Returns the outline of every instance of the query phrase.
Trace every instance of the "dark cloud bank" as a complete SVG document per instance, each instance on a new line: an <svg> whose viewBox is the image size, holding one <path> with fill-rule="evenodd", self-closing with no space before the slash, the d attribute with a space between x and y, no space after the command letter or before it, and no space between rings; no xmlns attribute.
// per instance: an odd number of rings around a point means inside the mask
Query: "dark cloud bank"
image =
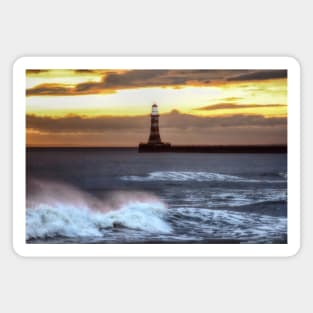
<svg viewBox="0 0 313 313"><path fill-rule="evenodd" d="M140 88L147 87L177 87L186 85L195 86L205 86L213 85L217 82L223 82L225 83L235 81L250 81L274 79L283 78L287 78L287 70L151 70L148 69L144 70L131 70L123 73L111 72L104 75L101 82L87 82L78 84L74 87L70 87L60 84L42 84L26 90L27 96L50 95L76 95L93 94L111 92L122 89ZM39 70L33 70L32 74ZM77 72L82 71L77 69Z"/></svg>
<svg viewBox="0 0 313 313"><path fill-rule="evenodd" d="M150 125L150 116L118 117L103 116L95 117L69 116L58 118L35 116L37 115L27 115L27 128L41 131L52 132L101 132L106 130L137 129L148 129ZM286 126L286 118L274 117L276 118L266 118L261 115L236 115L221 117L202 117L186 114L182 114L175 110L170 113L161 115L160 122L160 128L167 128L183 129L192 128L209 128L232 127L263 127Z"/></svg>
<svg viewBox="0 0 313 313"><path fill-rule="evenodd" d="M227 79L229 81L246 81L261 80L276 79L283 78L287 78L287 70L258 70L260 71L255 71L247 73L239 74L238 76L234 76Z"/></svg>
<svg viewBox="0 0 313 313"><path fill-rule="evenodd" d="M163 140L171 142L174 144L237 144L285 144L287 141L287 119L278 117L274 118L266 118L261 115L239 115L220 117L202 117L186 114L182 114L177 111L173 111L170 113L161 115L160 120L160 131ZM141 141L146 141L149 133L150 125L150 116L122 117L110 117L106 116L98 117L90 117L70 116L59 118L43 117L32 115L27 115L27 128L33 130L40 131L45 136L55 136L80 139L77 143L81 145L88 144L92 141L94 145L114 146L117 145L131 146L135 146Z"/></svg>

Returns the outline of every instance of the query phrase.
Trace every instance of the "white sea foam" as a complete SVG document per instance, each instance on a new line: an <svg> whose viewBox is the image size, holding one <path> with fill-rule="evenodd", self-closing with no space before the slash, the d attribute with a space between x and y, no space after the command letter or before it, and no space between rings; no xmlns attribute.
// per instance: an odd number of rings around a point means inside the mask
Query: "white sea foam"
<svg viewBox="0 0 313 313"><path fill-rule="evenodd" d="M125 176L121 177L122 180L131 181L143 181L141 182L150 181L194 181L201 182L210 181L225 182L223 181L230 182L260 182L260 180L250 179L242 177L236 176L217 173L207 172L177 171L159 171L155 172L151 172L146 176Z"/></svg>
<svg viewBox="0 0 313 313"><path fill-rule="evenodd" d="M58 236L63 237L100 237L104 234L103 230L107 228L112 228L117 226L141 230L153 233L167 233L171 232L171 228L165 220L164 217L167 211L166 205L160 200L154 196L147 193L137 193L117 192L112 194L109 200L100 200L93 197L72 187L62 184L58 187L56 183L40 182L40 193L27 200L29 205L26 211L26 239L39 238L54 237ZM63 194L57 192L60 187L63 191ZM66 193L66 197L62 196Z"/></svg>
<svg viewBox="0 0 313 313"><path fill-rule="evenodd" d="M262 240L268 236L275 238L286 232L286 218L269 216L252 213L234 212L223 210L214 210L206 208L193 207L196 198L189 202L190 207L174 207L167 209L166 205L158 198L150 193L142 192L118 192L112 193L100 199L77 189L63 184L40 181L36 183L33 192L27 197L26 224L26 239L32 239L60 237L75 238L83 237L102 238L112 235L112 228L123 227L140 231L143 237L153 235L170 237L175 235L176 226L187 231L190 238L211 237L240 238L246 240ZM210 201L217 202L218 198L227 202L246 203L251 200L251 194L247 194L242 190L237 190L236 194L224 192L220 193L214 197L210 197ZM265 199L285 199L286 195L273 190L267 193L263 190ZM202 203L206 199L200 199ZM212 208L212 204L207 206Z"/></svg>
<svg viewBox="0 0 313 313"><path fill-rule="evenodd" d="M248 205L266 202L287 201L287 192L283 190L267 189L260 190L253 190L255 191L247 190L233 190L230 192L220 192L210 195L210 204L216 206L224 206L226 205L231 207L236 206Z"/></svg>
<svg viewBox="0 0 313 313"><path fill-rule="evenodd" d="M277 174L279 175L279 176L284 178L285 179L289 178L288 177L287 173L283 172L281 172Z"/></svg>
<svg viewBox="0 0 313 313"><path fill-rule="evenodd" d="M247 214L242 212L235 212L224 210L217 210L193 208L192 207L186 208L185 207L175 209L185 217L178 222L179 223L188 224L191 229L197 230L198 225L201 224L201 231L206 234L214 237L217 232L220 237L241 239L248 240L258 240L262 241L262 238L268 238L268 236L279 238L281 235L286 233L287 227L287 217L276 217L252 213Z"/></svg>
<svg viewBox="0 0 313 313"><path fill-rule="evenodd" d="M93 211L88 208L70 206L62 204L52 206L46 205L39 205L37 208L27 209L26 218L26 235L27 239L34 238L40 238L60 236L63 237L99 237L103 236L102 230L106 228L111 228L117 225L128 228L142 230L153 233L168 233L172 230L163 218L167 208L161 203L151 203L131 202L123 206L119 209L105 213Z"/></svg>

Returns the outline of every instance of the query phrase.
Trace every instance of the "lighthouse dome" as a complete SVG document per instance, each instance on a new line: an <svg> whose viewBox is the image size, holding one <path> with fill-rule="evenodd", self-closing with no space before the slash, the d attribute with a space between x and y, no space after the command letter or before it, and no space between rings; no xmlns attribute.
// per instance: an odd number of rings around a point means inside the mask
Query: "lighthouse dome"
<svg viewBox="0 0 313 313"><path fill-rule="evenodd" d="M157 107L157 104L154 103L152 106L153 107Z"/></svg>

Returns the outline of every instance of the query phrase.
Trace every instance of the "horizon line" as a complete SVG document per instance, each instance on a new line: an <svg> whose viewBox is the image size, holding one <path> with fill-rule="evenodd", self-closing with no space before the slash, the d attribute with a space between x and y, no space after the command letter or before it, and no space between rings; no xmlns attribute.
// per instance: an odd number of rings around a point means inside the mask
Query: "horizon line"
<svg viewBox="0 0 313 313"><path fill-rule="evenodd" d="M286 147L289 145L287 144L283 144L278 143L274 144L226 144L220 145L222 144L214 144L210 145L206 144L190 145L172 145L172 147L270 147L277 146ZM26 148L114 148L118 149L123 148L125 149L138 148L138 145L134 146L73 146L69 145L67 146L55 145L47 146L49 145L44 146L30 145L26 145Z"/></svg>

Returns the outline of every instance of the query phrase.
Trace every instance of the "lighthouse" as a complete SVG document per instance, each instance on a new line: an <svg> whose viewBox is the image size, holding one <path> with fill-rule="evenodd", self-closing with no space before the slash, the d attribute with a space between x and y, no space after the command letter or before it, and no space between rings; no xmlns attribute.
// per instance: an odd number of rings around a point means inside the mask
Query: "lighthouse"
<svg viewBox="0 0 313 313"><path fill-rule="evenodd" d="M151 124L149 140L148 139L148 144L162 144L159 132L159 116L157 103L156 105L155 102L152 106L151 119Z"/></svg>
<svg viewBox="0 0 313 313"><path fill-rule="evenodd" d="M150 117L151 118L150 133L149 138L147 143L140 143L138 149L139 152L165 152L169 151L171 147L171 143L163 143L160 136L159 129L159 116L158 107L156 103L152 104L152 109Z"/></svg>

